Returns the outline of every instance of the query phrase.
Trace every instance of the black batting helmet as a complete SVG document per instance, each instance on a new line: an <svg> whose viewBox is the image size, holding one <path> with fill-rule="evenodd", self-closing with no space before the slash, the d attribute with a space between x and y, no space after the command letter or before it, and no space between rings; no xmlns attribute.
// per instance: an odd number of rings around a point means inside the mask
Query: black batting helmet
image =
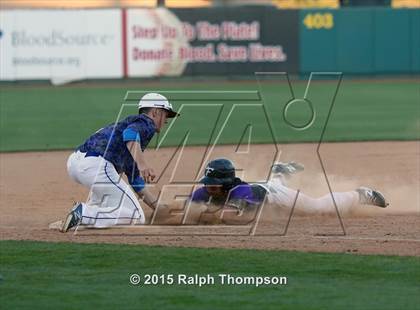
<svg viewBox="0 0 420 310"><path fill-rule="evenodd" d="M205 176L199 182L208 185L221 185L225 186L231 184L235 181L235 168L232 162L228 159L223 158L219 158L209 162L206 167L205 172Z"/></svg>

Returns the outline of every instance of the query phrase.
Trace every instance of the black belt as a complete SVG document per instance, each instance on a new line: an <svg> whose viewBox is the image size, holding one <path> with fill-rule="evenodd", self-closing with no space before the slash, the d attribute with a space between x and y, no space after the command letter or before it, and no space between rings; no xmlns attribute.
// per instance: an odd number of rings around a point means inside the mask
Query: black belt
<svg viewBox="0 0 420 310"><path fill-rule="evenodd" d="M96 157L103 156L103 155L93 151L87 151L85 155L85 157Z"/></svg>

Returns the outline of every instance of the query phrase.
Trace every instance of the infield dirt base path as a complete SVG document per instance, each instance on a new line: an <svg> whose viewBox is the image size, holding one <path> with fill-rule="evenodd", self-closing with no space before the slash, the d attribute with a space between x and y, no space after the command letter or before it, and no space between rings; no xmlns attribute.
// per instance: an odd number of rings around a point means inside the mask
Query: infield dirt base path
<svg viewBox="0 0 420 310"><path fill-rule="evenodd" d="M147 227L115 228L103 230L82 230L65 234L47 228L50 223L63 218L74 201L87 199L88 190L70 180L66 172L66 160L71 151L19 153L0 153L1 174L0 179L0 229L1 239L79 242L97 242L181 246L270 249L400 255L411 255L420 256L420 162L420 142L401 142L328 143L321 146L320 153L332 191L348 191L363 185L373 187L382 191L390 202L390 206L386 209L358 205L352 213L339 217L334 212L330 215L313 215L291 214L289 210L273 209L261 221L257 234L273 234L277 236L246 236L247 227ZM272 145L253 145L249 147L220 146L212 150L210 158L222 156L233 159L242 177L249 182L266 178L273 160L289 161L293 160L305 164L305 171L291 178L289 186L316 197L328 193L328 187L316 151L317 144L287 144L276 147ZM181 154L173 148L145 151L151 165L161 177L152 191L156 191L171 180L173 184L185 183L195 179L201 163L205 159L206 147L187 147ZM202 233L212 234L214 228L225 235L202 235ZM181 192L185 190L185 185L178 185ZM144 207L146 214L150 214L148 208Z"/></svg>

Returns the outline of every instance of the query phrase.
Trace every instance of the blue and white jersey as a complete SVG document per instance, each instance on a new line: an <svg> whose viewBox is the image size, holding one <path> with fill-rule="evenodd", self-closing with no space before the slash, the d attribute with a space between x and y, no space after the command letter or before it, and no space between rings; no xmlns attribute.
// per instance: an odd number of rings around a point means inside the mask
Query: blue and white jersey
<svg viewBox="0 0 420 310"><path fill-rule="evenodd" d="M140 175L138 168L126 145L127 141L136 141L140 143L143 152L156 132L156 128L153 120L143 113L139 115L132 115L116 123L110 124L102 128L92 135L81 145L76 149L87 154L87 156L101 156L113 164L118 173L125 172L131 185L137 192L143 189L144 185L144 181Z"/></svg>

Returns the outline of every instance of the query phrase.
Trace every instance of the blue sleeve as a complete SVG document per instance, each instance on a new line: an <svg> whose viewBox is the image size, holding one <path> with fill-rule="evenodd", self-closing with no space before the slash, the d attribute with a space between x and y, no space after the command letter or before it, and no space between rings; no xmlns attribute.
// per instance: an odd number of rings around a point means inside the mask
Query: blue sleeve
<svg viewBox="0 0 420 310"><path fill-rule="evenodd" d="M132 128L128 127L123 131L123 141L126 142L131 141L135 141L140 143L140 134Z"/></svg>
<svg viewBox="0 0 420 310"><path fill-rule="evenodd" d="M251 186L248 184L240 184L231 190L230 193L229 200L243 200L249 203L257 203L258 201L259 200L254 197L253 192Z"/></svg>
<svg viewBox="0 0 420 310"><path fill-rule="evenodd" d="M209 196L207 192L204 188L200 188L193 192L193 193L191 196L191 200L194 202L206 202L209 200Z"/></svg>

